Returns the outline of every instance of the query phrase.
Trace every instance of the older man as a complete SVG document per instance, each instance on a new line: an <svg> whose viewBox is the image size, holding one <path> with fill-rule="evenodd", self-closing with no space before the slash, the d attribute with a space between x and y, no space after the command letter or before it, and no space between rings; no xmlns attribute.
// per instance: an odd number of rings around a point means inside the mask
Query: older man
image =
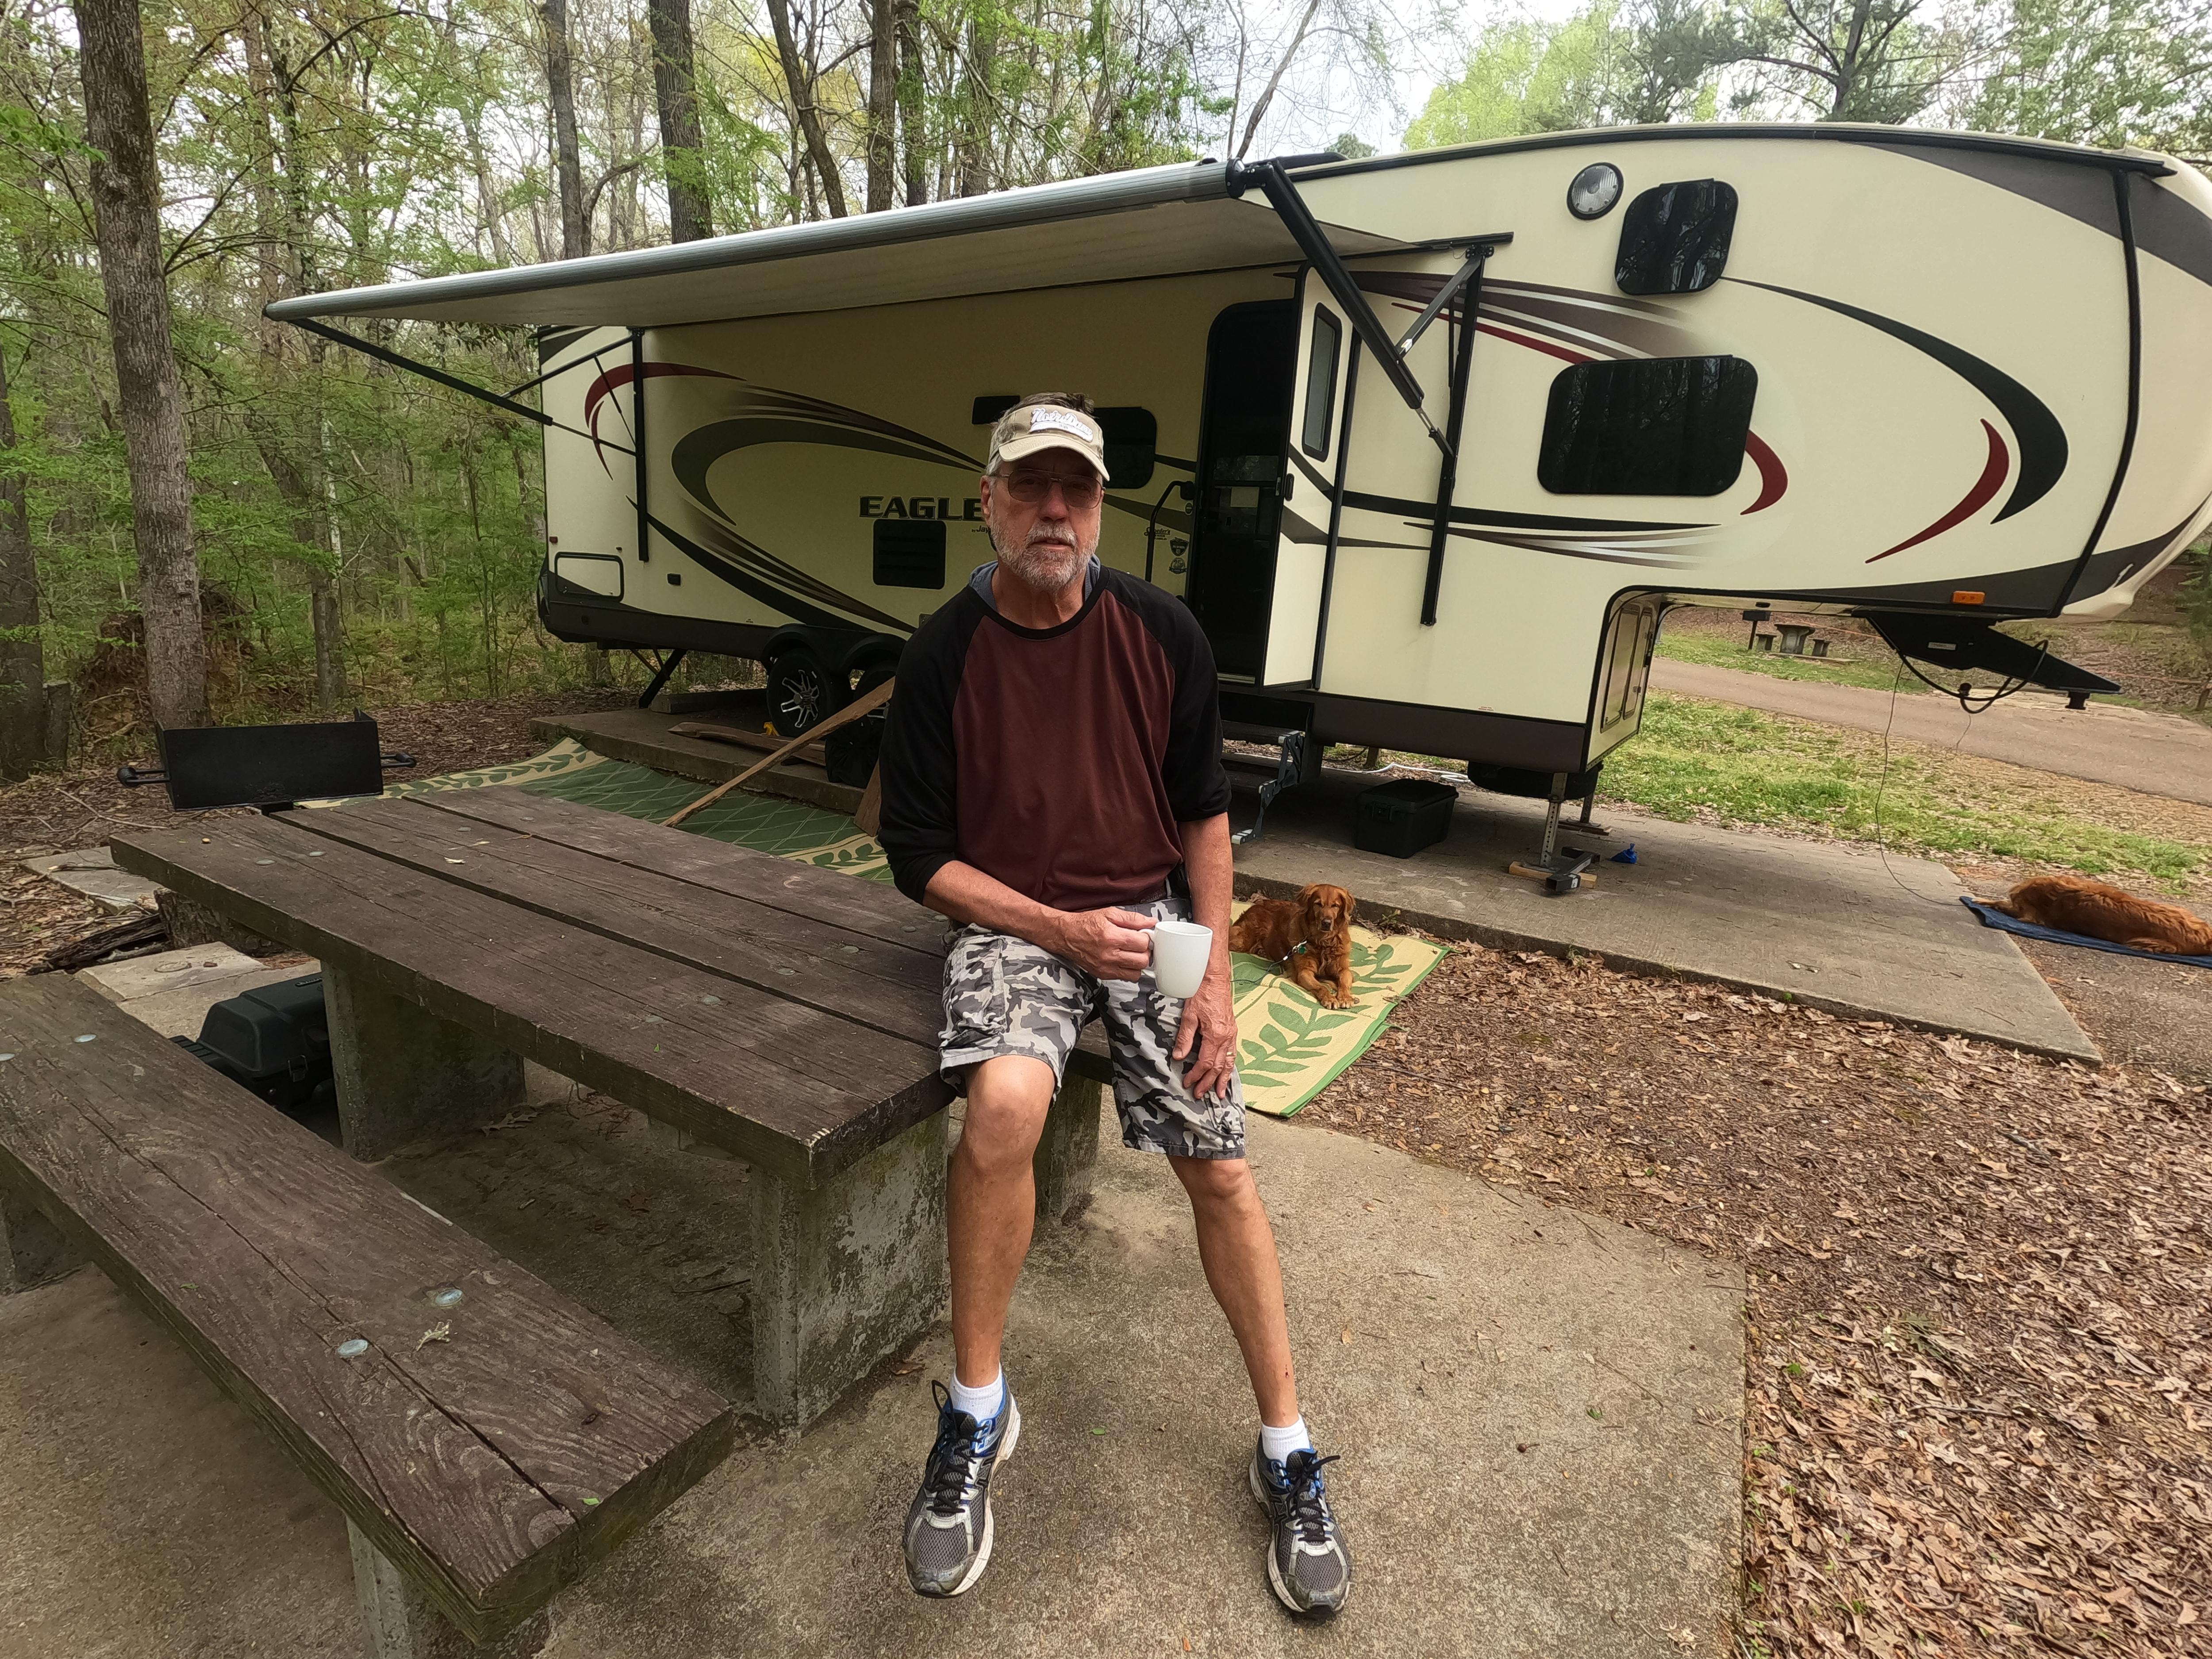
<svg viewBox="0 0 2212 1659"><path fill-rule="evenodd" d="M1214 665L1206 639L1178 599L1097 559L1107 466L1101 430L1084 398L1039 393L1018 404L996 423L981 492L996 558L920 629L903 655L883 755L882 839L902 891L951 918L940 1064L969 1104L949 1177L948 1221L955 1370L903 1538L911 1582L921 1595L957 1596L976 1583L992 1552L991 1481L1018 1440L1022 1419L1000 1366L1005 1320L1030 1239L1035 1206L1031 1159L1068 1055L1089 1018L1106 1020L1124 1145L1165 1154L1191 1200L1203 1269L1241 1349L1261 1418L1249 1481L1274 1527L1267 1572L1274 1592L1295 1613L1328 1615L1344 1605L1352 1565L1311 1443L1299 1412L1274 1240L1245 1156L1227 939L1233 879ZM1150 981L1150 929L1164 916L1192 917L1214 930L1212 956L1199 994L1178 1004Z"/></svg>

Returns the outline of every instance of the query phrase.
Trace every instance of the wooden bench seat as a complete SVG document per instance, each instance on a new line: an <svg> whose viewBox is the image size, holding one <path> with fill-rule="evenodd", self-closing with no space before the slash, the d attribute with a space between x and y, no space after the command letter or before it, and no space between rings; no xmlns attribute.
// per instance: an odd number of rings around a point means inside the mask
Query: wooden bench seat
<svg viewBox="0 0 2212 1659"><path fill-rule="evenodd" d="M751 1304L756 1406L774 1419L805 1422L939 1316L945 1291L943 1207L948 1088L937 1072L944 922L887 886L514 789L490 788L363 803L118 838L117 862L323 963L341 1122L349 1151L372 1158L429 1133L455 1133L500 1115L520 1100L521 1060L534 1060L752 1164L756 1260ZM1087 1189L1106 1057L1094 1032L1038 1150L1040 1210L1065 1215Z"/></svg>
<svg viewBox="0 0 2212 1659"><path fill-rule="evenodd" d="M460 1652L453 1635L520 1654L536 1650L547 1600L715 1466L733 1438L732 1408L449 1222L74 981L52 974L0 985L0 1182L19 1221L28 1207L169 1329L217 1383L261 1421L349 1518L364 1614L378 1659Z"/></svg>

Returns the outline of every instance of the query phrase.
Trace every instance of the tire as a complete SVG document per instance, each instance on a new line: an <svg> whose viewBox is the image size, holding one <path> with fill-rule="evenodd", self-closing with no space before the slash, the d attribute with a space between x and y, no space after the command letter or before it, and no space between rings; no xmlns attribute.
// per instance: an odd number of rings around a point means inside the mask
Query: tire
<svg viewBox="0 0 2212 1659"><path fill-rule="evenodd" d="M769 720L776 733L787 738L797 737L842 707L849 698L840 681L828 672L817 653L802 646L794 646L778 654L768 663L766 696Z"/></svg>

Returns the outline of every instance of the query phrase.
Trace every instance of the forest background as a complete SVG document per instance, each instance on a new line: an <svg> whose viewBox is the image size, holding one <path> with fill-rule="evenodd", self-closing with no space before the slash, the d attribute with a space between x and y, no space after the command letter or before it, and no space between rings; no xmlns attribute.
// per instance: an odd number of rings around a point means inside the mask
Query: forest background
<svg viewBox="0 0 2212 1659"><path fill-rule="evenodd" d="M41 686L70 681L79 751L143 750L151 720L239 720L609 683L607 656L545 636L534 618L543 488L536 427L262 317L267 301L296 293L554 258L849 214L1178 159L1332 148L1349 154L1629 122L1830 118L1965 128L2212 155L2212 0L1601 0L1543 11L1466 9L1454 0L264 0L0 1L0 774L16 776L54 741ZM527 332L388 324L379 338L482 385L515 386L535 373ZM2189 591L2201 644L2212 652L2212 572L2201 555Z"/></svg>

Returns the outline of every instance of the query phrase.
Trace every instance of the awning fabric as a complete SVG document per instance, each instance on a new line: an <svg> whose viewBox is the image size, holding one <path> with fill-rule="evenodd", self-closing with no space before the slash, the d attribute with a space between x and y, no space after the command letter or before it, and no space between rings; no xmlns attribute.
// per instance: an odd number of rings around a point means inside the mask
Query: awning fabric
<svg viewBox="0 0 2212 1659"><path fill-rule="evenodd" d="M680 245L286 299L266 307L276 320L373 316L480 324L648 326L810 312L1298 261L1299 250L1263 198L1231 196L1224 164L1176 164L797 226L769 228ZM1329 239L1341 255L1392 252L1407 245L1394 239L1330 226Z"/></svg>

